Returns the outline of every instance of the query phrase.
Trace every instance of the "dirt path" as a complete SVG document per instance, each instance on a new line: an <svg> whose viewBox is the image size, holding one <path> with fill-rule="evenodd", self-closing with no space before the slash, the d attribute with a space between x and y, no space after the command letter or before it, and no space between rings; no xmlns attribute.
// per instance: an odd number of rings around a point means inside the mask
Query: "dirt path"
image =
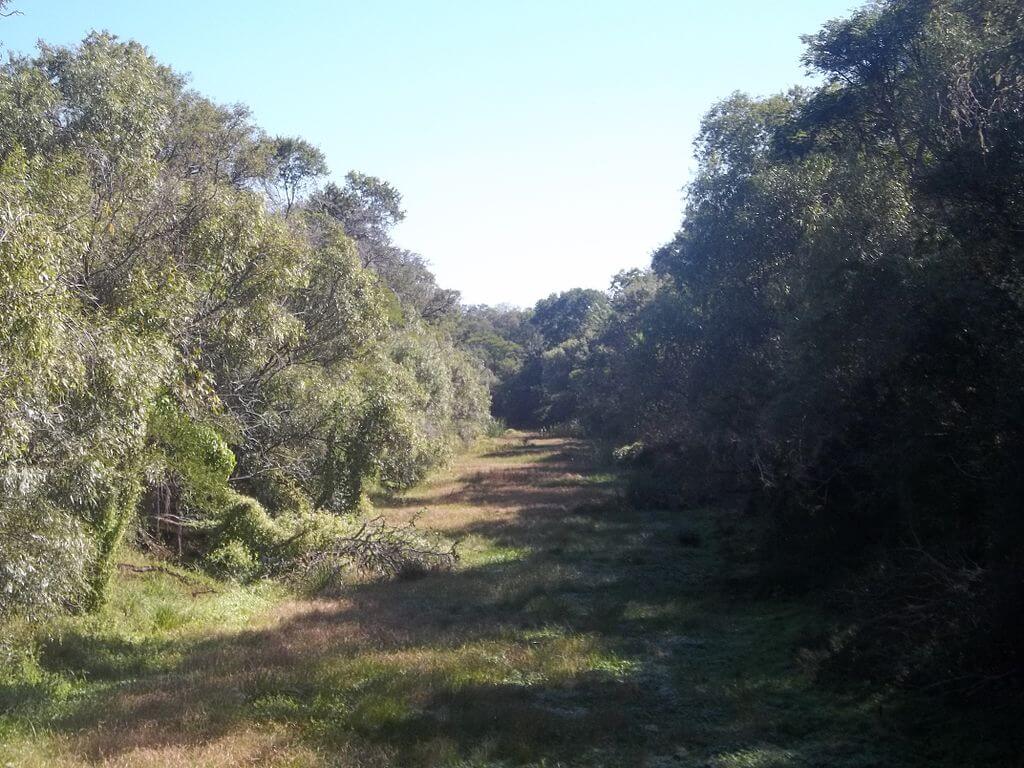
<svg viewBox="0 0 1024 768"><path fill-rule="evenodd" d="M802 682L792 654L793 635L804 630L804 614L794 605L730 603L717 590L716 529L708 513L635 512L616 501L616 478L600 472L586 456L585 446L566 440L514 435L488 443L432 483L383 508L388 517L403 519L422 510L419 523L462 540L463 560L458 571L405 582L351 586L338 599L289 602L259 630L211 636L182 646L174 669L113 680L102 696L61 716L38 763L175 766L221 765L358 766L695 766L898 765L898 760L877 757L880 741L874 721L857 710L834 707Z"/></svg>

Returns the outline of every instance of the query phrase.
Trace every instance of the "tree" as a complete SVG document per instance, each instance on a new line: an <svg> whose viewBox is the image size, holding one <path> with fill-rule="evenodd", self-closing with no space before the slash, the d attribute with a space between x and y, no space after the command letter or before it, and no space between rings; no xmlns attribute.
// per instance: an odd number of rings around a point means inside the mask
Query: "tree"
<svg viewBox="0 0 1024 768"><path fill-rule="evenodd" d="M346 233L358 243L364 266L372 266L387 256L386 252L391 246L391 230L406 217L401 207L402 195L391 184L378 178L350 170L346 177L344 188L330 183L310 200L310 208L321 211L340 222Z"/></svg>
<svg viewBox="0 0 1024 768"><path fill-rule="evenodd" d="M271 140L272 154L271 160L277 183L283 192L285 205L285 215L288 216L299 197L314 181L328 173L325 157L319 149L301 138L287 137L277 137Z"/></svg>
<svg viewBox="0 0 1024 768"><path fill-rule="evenodd" d="M396 296L401 306L419 318L431 323L439 323L452 316L459 302L459 292L440 288L422 255L394 246L391 239L391 230L404 219L405 213L401 208L401 194L389 182L351 170L347 175L344 188L331 183L311 197L307 207L340 223L346 234L355 241L363 266L376 272Z"/></svg>
<svg viewBox="0 0 1024 768"><path fill-rule="evenodd" d="M530 321L538 330L548 346L555 346L571 339L587 336L600 326L607 316L608 302L606 297L601 291L575 288L560 294L554 294L537 302Z"/></svg>
<svg viewBox="0 0 1024 768"><path fill-rule="evenodd" d="M484 374L436 328L395 315L392 292L360 262L358 247L335 220L297 204L312 182L326 171L321 152L300 139L267 139L241 107L220 107L187 90L182 78L156 62L140 45L95 33L74 48L41 46L37 57L13 57L0 70L0 533L0 616L36 614L62 606L88 608L102 601L121 542L139 518L157 534L176 530L178 556L223 571L229 562L249 576L267 573L300 556L299 546L329 546L338 515L358 514L375 484L393 490L417 479L486 426ZM263 194L276 184L286 197L283 211ZM435 285L421 261L418 281Z"/></svg>

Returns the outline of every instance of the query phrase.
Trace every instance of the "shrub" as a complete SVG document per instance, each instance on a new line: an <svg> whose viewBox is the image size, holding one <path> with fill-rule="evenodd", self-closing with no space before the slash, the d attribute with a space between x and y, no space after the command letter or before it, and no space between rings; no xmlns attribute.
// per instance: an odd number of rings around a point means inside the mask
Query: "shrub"
<svg viewBox="0 0 1024 768"><path fill-rule="evenodd" d="M207 566L214 574L241 582L249 581L256 577L260 574L260 567L258 558L243 542L233 538L221 544L211 551L204 559Z"/></svg>
<svg viewBox="0 0 1024 768"><path fill-rule="evenodd" d="M87 571L94 558L94 548L85 528L71 516L55 509L43 501L6 498L0 507L0 623L16 616L39 618L64 608L81 606L88 593Z"/></svg>

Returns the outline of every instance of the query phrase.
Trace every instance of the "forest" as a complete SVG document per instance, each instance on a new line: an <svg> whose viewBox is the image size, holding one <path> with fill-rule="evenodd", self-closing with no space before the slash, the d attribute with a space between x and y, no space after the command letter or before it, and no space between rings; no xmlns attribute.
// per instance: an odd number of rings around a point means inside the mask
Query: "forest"
<svg viewBox="0 0 1024 768"><path fill-rule="evenodd" d="M701 123L679 228L642 268L620 272L606 291L576 287L527 307L469 305L437 283L426 259L395 244L391 233L404 217L401 192L385 180L356 171L330 182L328 159L310 140L264 133L244 106L214 104L135 42L97 31L72 48L41 44L33 56L12 55L0 70L0 658L0 764L6 743L16 765L57 764L25 747L30 719L58 730L66 712L41 716L37 699L56 696L47 639L114 611L127 579L160 578L253 594L341 595L353 580L427 591L476 562L452 529L387 511L482 444L528 453L546 440L568 440L606 472L614 499L579 505L623 517L623 536L659 536L648 514L680 533L664 568L717 545L704 596L718 605L797 605L817 617L783 648L815 696L856 700L861 710L893 705L884 719L909 751L865 758L763 751L729 762L710 742L671 763L716 766L1019 765L1024 674L1024 12L1018 0L878 0L804 38L804 62L818 83L761 98L733 92L711 108ZM379 761L296 757L288 765L662 765L634 754L517 753L484 727L479 740L496 745L485 759L460 748L443 758L395 748ZM954 731L957 747L942 755L919 751L923 743ZM757 742L784 745L791 734L775 726Z"/></svg>

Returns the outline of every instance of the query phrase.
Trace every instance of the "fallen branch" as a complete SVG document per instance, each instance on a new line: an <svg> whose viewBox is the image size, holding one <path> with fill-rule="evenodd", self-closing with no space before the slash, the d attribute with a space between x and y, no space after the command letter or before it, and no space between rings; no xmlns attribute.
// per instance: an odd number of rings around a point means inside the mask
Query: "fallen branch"
<svg viewBox="0 0 1024 768"><path fill-rule="evenodd" d="M361 572L385 578L407 578L433 572L453 570L459 559L457 543L445 543L439 537L425 535L415 526L415 518L404 525L392 527L381 517L365 522L354 534L337 538L329 546L299 555L292 564L301 574L320 569L339 570L348 564Z"/></svg>
<svg viewBox="0 0 1024 768"><path fill-rule="evenodd" d="M128 563L117 563L117 567L124 571L139 574L151 573L158 572L173 577L190 586L198 585L202 583L199 579L182 574L163 566L156 565L144 566L138 566ZM208 587L203 589L192 593L193 597L214 592L216 591Z"/></svg>

